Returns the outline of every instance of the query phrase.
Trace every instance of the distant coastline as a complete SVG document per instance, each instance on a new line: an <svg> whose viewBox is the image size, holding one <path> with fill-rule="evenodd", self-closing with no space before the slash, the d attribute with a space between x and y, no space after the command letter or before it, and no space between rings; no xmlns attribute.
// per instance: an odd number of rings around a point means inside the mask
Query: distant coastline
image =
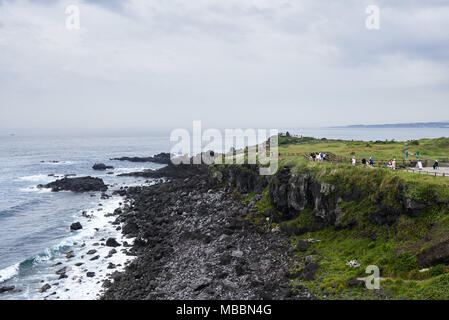
<svg viewBox="0 0 449 320"><path fill-rule="evenodd" d="M330 127L333 128L449 128L449 121L445 121L447 122L426 122L408 123L386 124L365 125L361 124L354 125L342 126Z"/></svg>

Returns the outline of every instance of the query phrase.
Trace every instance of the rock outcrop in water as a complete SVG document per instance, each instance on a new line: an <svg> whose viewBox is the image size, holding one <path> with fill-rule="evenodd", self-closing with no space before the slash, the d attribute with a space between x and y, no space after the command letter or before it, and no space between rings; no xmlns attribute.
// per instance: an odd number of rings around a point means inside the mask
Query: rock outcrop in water
<svg viewBox="0 0 449 320"><path fill-rule="evenodd" d="M171 163L170 157L170 153L162 153L155 155L152 157L127 157L113 158L109 160L113 160L124 161L137 162L153 162L163 164L167 164Z"/></svg>
<svg viewBox="0 0 449 320"><path fill-rule="evenodd" d="M109 169L114 169L114 167L112 166L108 166L103 163L95 163L92 168L94 170L98 170L103 171Z"/></svg>
<svg viewBox="0 0 449 320"><path fill-rule="evenodd" d="M66 178L60 179L45 185L38 185L39 188L51 188L52 192L65 191L81 192L98 191L107 191L108 187L104 183L102 179L88 176L89 177Z"/></svg>
<svg viewBox="0 0 449 320"><path fill-rule="evenodd" d="M0 294L7 292L9 292L15 290L15 286L2 286L4 287L0 287Z"/></svg>
<svg viewBox="0 0 449 320"><path fill-rule="evenodd" d="M72 231L76 231L82 229L82 226L80 222L74 222L76 223L72 223L70 227L71 232Z"/></svg>

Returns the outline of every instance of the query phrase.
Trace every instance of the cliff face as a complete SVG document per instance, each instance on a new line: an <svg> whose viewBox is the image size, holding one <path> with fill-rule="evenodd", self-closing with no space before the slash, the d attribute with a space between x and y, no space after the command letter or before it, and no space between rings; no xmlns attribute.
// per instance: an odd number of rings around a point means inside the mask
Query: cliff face
<svg viewBox="0 0 449 320"><path fill-rule="evenodd" d="M269 183L269 176L261 176L259 173L259 167L255 165L249 165L237 165L221 166L211 167L214 169L210 171L210 181L214 184L226 183L233 188L237 189L241 193L259 193L263 191Z"/></svg>
<svg viewBox="0 0 449 320"><path fill-rule="evenodd" d="M269 194L271 202L275 208L282 213L282 221L297 217L305 208L312 208L316 220L321 223L328 225L334 224L338 217L338 204L341 200L341 196L335 194L335 186L327 183L320 183L310 175L306 174L296 175L291 175L290 168L286 167L279 172L277 177L273 178L270 183Z"/></svg>
<svg viewBox="0 0 449 320"><path fill-rule="evenodd" d="M311 229L319 229L323 227L333 225L339 227L349 226L356 222L354 215L345 214L345 203L362 203L366 205L359 210L364 212L366 218L380 225L387 224L392 224L398 220L401 215L413 217L419 215L422 210L433 204L405 195L406 187L400 184L393 184L387 187L381 186L376 190L364 190L363 186L356 184L346 188L342 184L325 182L310 173L293 174L289 167L283 167L274 177L259 176L257 166L230 166L224 175L230 186L242 193L261 193L268 185L268 195L275 212L270 213L274 222L280 222L298 218L306 208L313 211L313 221ZM307 227L302 232L309 231ZM298 233L297 229L294 233Z"/></svg>

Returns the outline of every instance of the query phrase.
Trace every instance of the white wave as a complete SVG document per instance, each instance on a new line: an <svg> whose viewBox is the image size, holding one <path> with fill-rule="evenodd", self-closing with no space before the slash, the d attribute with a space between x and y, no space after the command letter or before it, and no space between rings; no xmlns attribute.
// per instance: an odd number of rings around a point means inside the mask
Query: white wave
<svg viewBox="0 0 449 320"><path fill-rule="evenodd" d="M52 257L52 250L47 248L43 253L35 257L35 261L38 262L44 262L49 261Z"/></svg>
<svg viewBox="0 0 449 320"><path fill-rule="evenodd" d="M29 187L19 188L19 191L24 192L32 192L47 193L51 192L51 189L49 188L39 188L36 186L33 186Z"/></svg>
<svg viewBox="0 0 449 320"><path fill-rule="evenodd" d="M45 164L58 165L70 165L74 163L73 161L60 161L56 162L52 161L43 161L45 162L41 162Z"/></svg>
<svg viewBox="0 0 449 320"><path fill-rule="evenodd" d="M0 271L0 283L1 283L12 278L13 277L18 274L19 267L19 263L16 264L11 266L10 266L1 270Z"/></svg>
<svg viewBox="0 0 449 320"><path fill-rule="evenodd" d="M69 247L74 251L75 257L68 261L63 254L51 262L59 261L64 264L58 267L68 266L67 278L58 280L59 285L56 287L52 287L52 291L57 293L46 298L49 299L76 300L87 300L98 299L103 289L103 281L107 279L109 274L115 271L122 271L125 265L134 258L122 252L123 246L116 248L117 252L109 258L106 257L112 248L104 245L94 246L94 243L105 242L98 239L112 237L120 243L127 241L130 245L134 243L134 239L125 238L120 231L115 229L119 226L110 224L116 217L105 217L106 214L112 212L119 207L119 203L124 200L120 197L114 197L105 201L101 201L103 211L97 211L98 207L93 208L86 210L88 214L93 216L90 219L77 215L76 220L80 221L83 227L72 236L67 238L51 249L56 250L63 247ZM85 254L92 249L98 250L95 254L101 257L97 260L90 261L91 256ZM116 265L121 264L115 269L107 269L109 262ZM31 297L34 299L41 299L46 296L39 293ZM89 279L86 275L87 271L95 272L95 276ZM46 281L50 283L57 280L53 274ZM83 265L79 267L73 265L78 262L82 262ZM81 244L86 244L82 248ZM84 256L83 260L80 256Z"/></svg>
<svg viewBox="0 0 449 320"><path fill-rule="evenodd" d="M23 291L14 298L27 299L93 300L100 297L104 290L103 283L115 271L121 271L136 257L127 255L120 250L125 249L123 245L116 248L117 252L107 259L109 252L112 248L105 245L105 239L114 238L122 245L125 240L129 245L133 245L134 239L124 237L121 230L116 230L119 225L110 224L116 219L115 215L107 218L106 214L111 213L117 208L121 207L120 203L125 201L121 196L114 196L108 199L100 200L102 206L98 206L97 202L91 208L83 210L91 217L84 217L81 210L73 216L73 222L78 221L82 224L82 229L74 232L64 239L35 258L35 262L42 266L45 271L32 275L26 280L29 284L22 287ZM61 279L54 273L59 269L67 266L66 278ZM40 293L41 280L51 285L51 289L46 293ZM66 258L66 251L73 251L74 257L70 259ZM14 269L9 269L9 274L17 274L19 265ZM98 250L94 255L87 255L87 252L92 249ZM111 269L107 268L109 263L115 264L117 268ZM87 277L87 272L95 272L95 277ZM98 260L90 260L93 256L99 255ZM84 264L80 266L74 266L80 262ZM138 184L138 179L134 183ZM99 207L103 210L98 211Z"/></svg>
<svg viewBox="0 0 449 320"><path fill-rule="evenodd" d="M39 182L50 182L54 180L57 176L49 176L45 174L36 174L38 175L33 175L20 177L15 180L18 181L22 181Z"/></svg>
<svg viewBox="0 0 449 320"><path fill-rule="evenodd" d="M125 167L121 168L116 168L115 167L114 172L119 173L139 172L149 169L151 169L152 168L142 167L138 167L128 168Z"/></svg>

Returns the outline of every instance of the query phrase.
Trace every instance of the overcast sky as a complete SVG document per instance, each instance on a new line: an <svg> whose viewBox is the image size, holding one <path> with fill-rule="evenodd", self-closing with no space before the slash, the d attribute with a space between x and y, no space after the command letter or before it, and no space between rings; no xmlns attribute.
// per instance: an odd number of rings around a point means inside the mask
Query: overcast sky
<svg viewBox="0 0 449 320"><path fill-rule="evenodd" d="M268 127L272 128L449 120L449 2L445 0L370 1L356 0L148 0L111 1L0 0L0 125L1 129L42 128L154 128L191 127L192 120L202 120L207 127ZM80 30L67 30L65 9L68 4L77 4L80 10ZM368 30L365 25L367 4L380 7L380 30Z"/></svg>

